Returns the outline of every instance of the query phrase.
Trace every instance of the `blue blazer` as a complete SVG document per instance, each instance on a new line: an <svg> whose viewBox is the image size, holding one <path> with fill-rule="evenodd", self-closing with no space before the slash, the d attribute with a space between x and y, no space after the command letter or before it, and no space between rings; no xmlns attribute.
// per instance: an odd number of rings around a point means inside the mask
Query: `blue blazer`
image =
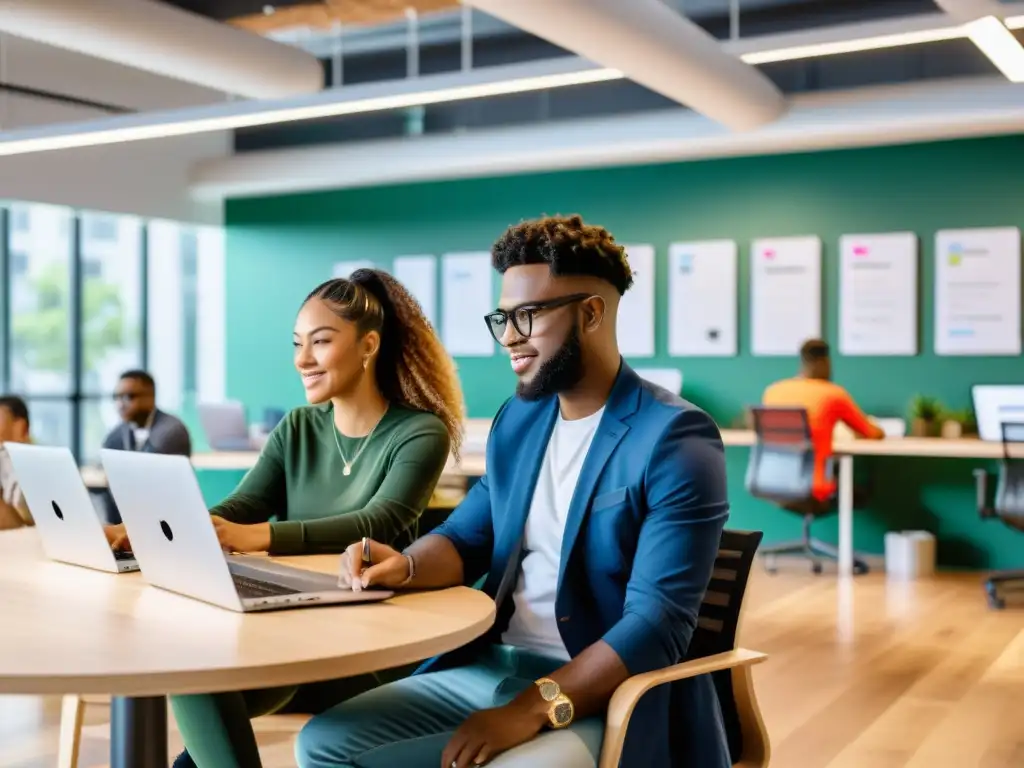
<svg viewBox="0 0 1024 768"><path fill-rule="evenodd" d="M571 657L601 639L616 651L632 675L670 666L684 659L712 571L728 510L724 448L718 428L707 414L675 395L643 380L623 362L578 480L564 531L556 603L560 634ZM487 472L436 533L449 538L464 559L467 585L485 576L483 589L499 605L496 625L482 642L497 642L513 610L511 596L518 576L524 527L546 446L558 412L558 400L553 396L533 403L514 398L506 402L494 419L486 451ZM659 687L643 697L632 717L621 762L622 766L728 768L731 764L720 708L710 675ZM466 663L476 650L476 644L426 663L421 672Z"/></svg>

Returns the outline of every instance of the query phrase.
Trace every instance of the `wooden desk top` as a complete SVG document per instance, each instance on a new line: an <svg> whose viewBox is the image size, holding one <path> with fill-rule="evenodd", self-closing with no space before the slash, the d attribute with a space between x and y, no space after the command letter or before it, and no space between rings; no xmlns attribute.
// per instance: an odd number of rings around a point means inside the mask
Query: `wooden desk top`
<svg viewBox="0 0 1024 768"><path fill-rule="evenodd" d="M401 595L382 603L297 609L246 615L218 608L146 585L140 573L115 575L44 560L35 529L0 532L0 589L3 617L0 633L0 693L44 695L74 693L143 696L233 690L294 684L354 675L414 662L459 647L483 634L494 622L495 606L482 592L466 588ZM337 556L308 556L280 561L316 570L336 572Z"/></svg>
<svg viewBox="0 0 1024 768"><path fill-rule="evenodd" d="M982 441L976 438L962 438L958 439L903 437L876 441L853 439L837 439L834 443L834 452L841 455L864 456L889 456L978 459L996 459L1002 457L1002 443ZM455 478L483 476L486 468L482 442L479 438L484 420L471 420L478 436L463 452L461 463L457 465L450 458L444 471L444 476ZM233 452L194 453L192 460L196 469L211 470L247 470L255 464L259 453L253 451ZM755 443L753 430L724 429L720 431L726 447L749 447ZM96 488L105 487L106 481L102 469L95 467L83 467L82 474L87 486ZM1014 454L1024 456L1024 448L1018 448Z"/></svg>

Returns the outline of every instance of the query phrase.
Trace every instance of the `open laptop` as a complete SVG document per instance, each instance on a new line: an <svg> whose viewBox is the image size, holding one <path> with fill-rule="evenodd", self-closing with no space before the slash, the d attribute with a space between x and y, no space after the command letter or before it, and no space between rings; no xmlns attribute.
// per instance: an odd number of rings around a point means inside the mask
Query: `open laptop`
<svg viewBox="0 0 1024 768"><path fill-rule="evenodd" d="M197 408L201 424L210 448L215 451L252 451L259 450L261 446L251 437L248 426L244 406L239 401L227 401L220 403L200 403Z"/></svg>
<svg viewBox="0 0 1024 768"><path fill-rule="evenodd" d="M5 446L39 534L45 555L50 559L113 573L139 571L139 565L132 552L113 552L103 531L103 526L71 452L64 447L47 447L7 442Z"/></svg>
<svg viewBox="0 0 1024 768"><path fill-rule="evenodd" d="M1003 440L1002 423L1024 423L1024 385L973 385L972 390L972 399L980 440L998 442Z"/></svg>
<svg viewBox="0 0 1024 768"><path fill-rule="evenodd" d="M261 557L227 556L222 550L188 457L102 449L101 459L135 554L141 564L144 578L152 585L235 611L246 612L333 604L380 601L392 596L393 592L386 590L366 590L359 592L337 586L337 576L286 566Z"/></svg>

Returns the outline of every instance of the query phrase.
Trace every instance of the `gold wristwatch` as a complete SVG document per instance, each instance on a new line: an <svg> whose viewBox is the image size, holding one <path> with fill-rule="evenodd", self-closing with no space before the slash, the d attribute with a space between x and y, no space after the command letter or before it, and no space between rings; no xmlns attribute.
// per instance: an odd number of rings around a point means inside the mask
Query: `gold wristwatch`
<svg viewBox="0 0 1024 768"><path fill-rule="evenodd" d="M554 681L548 678L542 678L535 681L543 700L550 704L547 715L552 727L556 729L564 728L572 723L574 716L574 707L571 700L561 692L559 685Z"/></svg>

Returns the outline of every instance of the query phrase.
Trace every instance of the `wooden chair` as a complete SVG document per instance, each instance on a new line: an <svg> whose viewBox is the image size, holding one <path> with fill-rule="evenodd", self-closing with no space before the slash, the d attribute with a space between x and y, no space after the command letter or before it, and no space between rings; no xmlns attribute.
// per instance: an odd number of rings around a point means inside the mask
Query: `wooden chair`
<svg viewBox="0 0 1024 768"><path fill-rule="evenodd" d="M86 698L78 695L67 695L63 696L59 738L59 744L57 768L77 768L80 749L81 731L87 702Z"/></svg>
<svg viewBox="0 0 1024 768"><path fill-rule="evenodd" d="M639 700L646 692L659 685L704 674L712 674L722 712L734 767L739 768L767 768L770 756L770 742L755 695L751 667L766 660L766 654L737 647L736 642L741 622L744 596L752 563L764 533L726 530L723 534L710 583L704 597L686 660L678 665L629 678L614 693L606 713L606 726L599 768L618 768L630 718ZM76 768L82 719L85 703L81 696L64 696L58 768ZM277 715L272 717L286 719L297 733L308 719L306 715Z"/></svg>
<svg viewBox="0 0 1024 768"><path fill-rule="evenodd" d="M736 641L741 619L744 595L753 559L763 536L762 532L750 532L726 530L723 534L712 578L702 604L686 660L678 665L629 678L616 690L609 704L599 768L618 768L630 718L640 698L649 690L659 685L704 674L712 674L721 707L734 766L745 768L763 768L768 765L770 756L769 738L756 699L751 672L751 666L767 659L765 654L736 647Z"/></svg>

